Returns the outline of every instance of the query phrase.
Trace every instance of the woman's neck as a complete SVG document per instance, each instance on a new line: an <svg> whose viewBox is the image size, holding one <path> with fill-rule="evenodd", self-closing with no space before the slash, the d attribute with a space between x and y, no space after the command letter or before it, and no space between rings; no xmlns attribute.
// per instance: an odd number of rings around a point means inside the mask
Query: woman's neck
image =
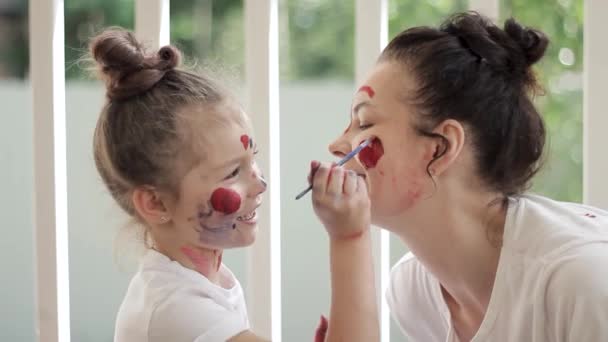
<svg viewBox="0 0 608 342"><path fill-rule="evenodd" d="M401 224L390 229L395 232L424 266L438 279L442 286L458 305L470 312L483 316L489 303L500 257L500 243L505 221L506 209L501 202L495 201L497 194L476 193L464 187L460 188L453 186L452 189L445 187L427 200L421 202L401 219Z"/></svg>

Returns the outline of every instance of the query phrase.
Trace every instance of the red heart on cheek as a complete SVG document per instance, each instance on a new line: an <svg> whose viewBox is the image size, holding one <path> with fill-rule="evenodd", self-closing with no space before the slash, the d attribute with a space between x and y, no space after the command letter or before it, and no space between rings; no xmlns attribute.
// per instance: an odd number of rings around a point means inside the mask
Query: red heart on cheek
<svg viewBox="0 0 608 342"><path fill-rule="evenodd" d="M249 137L246 135L242 135L240 138L241 143L242 143L245 150L246 150L249 144Z"/></svg>

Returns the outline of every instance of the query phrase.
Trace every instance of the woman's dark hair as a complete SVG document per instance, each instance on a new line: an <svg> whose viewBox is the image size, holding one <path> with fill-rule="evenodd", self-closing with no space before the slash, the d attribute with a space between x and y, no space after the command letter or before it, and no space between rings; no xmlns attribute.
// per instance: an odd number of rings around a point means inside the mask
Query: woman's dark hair
<svg viewBox="0 0 608 342"><path fill-rule="evenodd" d="M540 31L522 26L513 19L507 20L502 29L493 24L490 20L475 12L456 13L443 22L439 28L417 27L406 30L397 35L382 52L379 62L397 62L413 73L418 86L415 94L409 94L406 98L414 104L421 114L416 129L420 134L441 139L445 148L435 155L428 167L445 153L448 146L445 138L432 132L433 128L446 119L453 119L463 123L472 138L479 173L488 186L506 196L519 195L529 187L530 180L540 168L545 140L545 127L542 119L532 102L532 97L541 90L537 82L531 66L542 58L548 44L548 38Z"/></svg>

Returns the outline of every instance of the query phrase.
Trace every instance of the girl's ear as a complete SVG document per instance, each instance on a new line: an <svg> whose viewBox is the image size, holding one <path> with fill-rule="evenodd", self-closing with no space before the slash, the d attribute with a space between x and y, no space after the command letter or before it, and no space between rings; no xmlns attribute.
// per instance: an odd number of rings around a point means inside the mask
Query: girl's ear
<svg viewBox="0 0 608 342"><path fill-rule="evenodd" d="M172 218L158 191L150 187L139 187L133 190L132 197L133 206L140 217L149 225L158 225L167 223Z"/></svg>

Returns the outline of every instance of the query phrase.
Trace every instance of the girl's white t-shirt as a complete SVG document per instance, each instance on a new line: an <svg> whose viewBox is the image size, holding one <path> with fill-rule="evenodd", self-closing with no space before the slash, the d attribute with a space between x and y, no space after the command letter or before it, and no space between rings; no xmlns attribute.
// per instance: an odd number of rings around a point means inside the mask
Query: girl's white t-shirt
<svg viewBox="0 0 608 342"><path fill-rule="evenodd" d="M540 196L526 195L511 203L507 213L502 246L496 277L487 311L478 331L472 340L476 342L487 341L547 342L552 341L593 342L608 341L608 212L584 205L554 201ZM392 268L390 284L386 296L392 316L403 332L413 341L431 342L435 341L450 342L458 341L438 280L411 253L406 255Z"/></svg>
<svg viewBox="0 0 608 342"><path fill-rule="evenodd" d="M148 250L141 260L139 269L132 279L117 316L114 342L208 342L224 341L250 328L243 292L240 284L229 269L223 264L220 269L220 286L213 283L199 273L184 267L177 262L154 250Z"/></svg>

